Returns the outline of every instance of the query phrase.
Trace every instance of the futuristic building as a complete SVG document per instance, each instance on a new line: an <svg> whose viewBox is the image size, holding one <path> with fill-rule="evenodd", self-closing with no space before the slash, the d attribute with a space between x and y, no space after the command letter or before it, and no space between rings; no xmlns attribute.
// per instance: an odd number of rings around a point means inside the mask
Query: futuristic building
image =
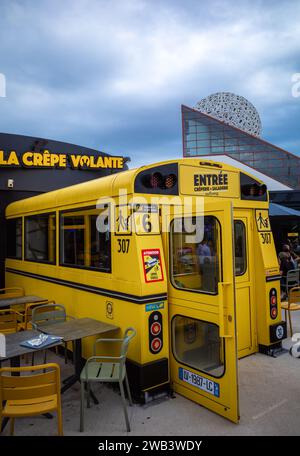
<svg viewBox="0 0 300 456"><path fill-rule="evenodd" d="M215 155L226 155L284 184L290 189L300 189L300 158L260 138L261 128L261 123L258 113L252 104L240 96L226 92L214 94L202 100L193 108L182 105L183 156L188 157Z"/></svg>

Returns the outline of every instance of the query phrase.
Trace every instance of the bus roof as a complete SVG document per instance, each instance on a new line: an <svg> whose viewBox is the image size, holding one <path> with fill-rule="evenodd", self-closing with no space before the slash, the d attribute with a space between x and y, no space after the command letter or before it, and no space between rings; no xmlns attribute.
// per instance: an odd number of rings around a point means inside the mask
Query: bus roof
<svg viewBox="0 0 300 456"><path fill-rule="evenodd" d="M135 178L140 172L161 166L174 164L183 165L189 165L197 167L200 169L209 167L225 171L240 172L241 170L230 165L210 160L203 160L199 157L197 158L186 158L159 162L114 174L56 190L14 202L8 205L6 209L6 217L12 217L27 213L51 210L64 206L70 206L83 203L88 204L93 204L100 198L118 196L120 188L126 190L128 194L134 193L134 184ZM242 172L262 184L258 179L243 171Z"/></svg>

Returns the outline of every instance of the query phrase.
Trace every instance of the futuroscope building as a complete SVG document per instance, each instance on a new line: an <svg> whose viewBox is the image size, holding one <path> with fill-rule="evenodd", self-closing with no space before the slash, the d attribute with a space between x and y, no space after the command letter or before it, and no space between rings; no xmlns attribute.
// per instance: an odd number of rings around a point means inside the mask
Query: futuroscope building
<svg viewBox="0 0 300 456"><path fill-rule="evenodd" d="M300 189L300 158L266 141L261 138L262 124L256 108L247 100L243 97L229 92L220 92L211 95L201 100L192 108L182 105L183 145L183 156L188 157L216 155L214 156L226 155L250 167L277 181L283 185L280 189Z"/></svg>
<svg viewBox="0 0 300 456"><path fill-rule="evenodd" d="M270 215L276 247L279 251L289 237L293 242L300 237L300 218L295 209L300 211L300 157L286 151L266 141L261 138L262 126L260 117L255 107L243 97L229 92L220 92L211 95L201 100L192 108L182 105L183 151L184 157L199 157L212 159L231 164L247 171L255 175L266 183L270 192L270 201L278 204L270 204Z"/></svg>

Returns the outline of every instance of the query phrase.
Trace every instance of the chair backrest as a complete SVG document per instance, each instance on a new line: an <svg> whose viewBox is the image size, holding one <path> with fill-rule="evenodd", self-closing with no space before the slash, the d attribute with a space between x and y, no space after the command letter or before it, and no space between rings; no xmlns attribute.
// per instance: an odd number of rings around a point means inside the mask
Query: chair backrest
<svg viewBox="0 0 300 456"><path fill-rule="evenodd" d="M290 288L293 286L297 286L299 285L300 269L292 269L287 272L286 285L288 290Z"/></svg>
<svg viewBox="0 0 300 456"><path fill-rule="evenodd" d="M136 333L136 330L132 327L128 327L125 331L123 341L121 347L121 356L127 356L128 348L129 348L129 344L132 338L135 337Z"/></svg>
<svg viewBox="0 0 300 456"><path fill-rule="evenodd" d="M36 302L32 303L28 303L25 305L24 320L24 325L25 329L27 329L29 325L29 323L32 319L32 317L33 309L36 307L47 304L54 303L54 301L43 300L43 301Z"/></svg>
<svg viewBox="0 0 300 456"><path fill-rule="evenodd" d="M118 355L123 357L124 361L126 358L130 341L136 335L136 331L134 328L130 327L125 330L124 337L121 339L97 339L94 343L94 351L93 349L94 356L98 356L97 353L97 345L104 342L106 343L115 344L117 341L120 345L118 346L120 347Z"/></svg>
<svg viewBox="0 0 300 456"><path fill-rule="evenodd" d="M289 305L292 304L300 304L300 286L296 286L298 287L294 287L289 290L288 301Z"/></svg>
<svg viewBox="0 0 300 456"><path fill-rule="evenodd" d="M37 328L39 327L46 326L66 321L67 317L65 308L63 305L52 303L46 303L48 304L38 306L32 309L32 322L33 326Z"/></svg>
<svg viewBox="0 0 300 456"><path fill-rule="evenodd" d="M24 296L24 289L20 287L12 287L10 288L4 288L0 289L0 300L3 299L8 299L13 298L20 297Z"/></svg>
<svg viewBox="0 0 300 456"><path fill-rule="evenodd" d="M18 312L9 309L7 310L0 310L0 333L7 334L15 332L17 332L18 322Z"/></svg>
<svg viewBox="0 0 300 456"><path fill-rule="evenodd" d="M47 364L14 368L7 367L0 369L0 408L3 401L12 400L24 400L41 398L56 394L60 398L60 370L59 365L52 363ZM32 375L19 375L23 372L30 373L33 371L43 371ZM24 415L26 415L26 406L24 406Z"/></svg>

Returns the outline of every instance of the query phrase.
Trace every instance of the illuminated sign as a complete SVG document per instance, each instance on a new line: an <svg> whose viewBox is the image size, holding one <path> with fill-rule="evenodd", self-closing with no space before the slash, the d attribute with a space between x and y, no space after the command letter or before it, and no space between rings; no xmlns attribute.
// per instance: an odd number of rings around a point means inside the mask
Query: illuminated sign
<svg viewBox="0 0 300 456"><path fill-rule="evenodd" d="M67 154L60 154L52 153L48 150L44 150L44 152L39 152L27 151L19 156L17 155L16 151L12 150L6 155L3 150L0 150L0 167L14 167L37 168L54 168L63 169L70 167L73 169L88 169L92 170L103 169L123 169L124 165L124 157L115 156L93 155Z"/></svg>

